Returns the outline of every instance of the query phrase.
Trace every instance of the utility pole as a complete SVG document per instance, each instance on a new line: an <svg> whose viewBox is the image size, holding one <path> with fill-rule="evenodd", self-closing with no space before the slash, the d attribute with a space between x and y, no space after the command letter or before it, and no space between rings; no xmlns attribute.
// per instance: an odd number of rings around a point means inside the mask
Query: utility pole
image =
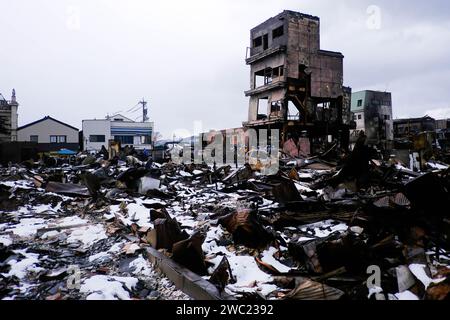
<svg viewBox="0 0 450 320"><path fill-rule="evenodd" d="M143 113L143 122L145 122L149 120L148 113L147 104L147 100L146 102L144 98L138 103L142 105Z"/></svg>

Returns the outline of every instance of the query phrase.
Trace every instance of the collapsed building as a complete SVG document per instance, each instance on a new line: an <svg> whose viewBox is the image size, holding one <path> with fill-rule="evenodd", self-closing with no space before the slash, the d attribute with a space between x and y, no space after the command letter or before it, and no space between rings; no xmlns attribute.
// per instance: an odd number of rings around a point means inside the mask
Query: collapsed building
<svg viewBox="0 0 450 320"><path fill-rule="evenodd" d="M344 56L339 52L322 50L320 46L320 18L313 16L291 11L284 11L276 16L269 19L251 30L250 35L251 46L247 51L246 63L251 66L250 77L250 89L244 93L249 97L249 106L248 121L243 123L245 128L262 129L276 129L280 130L281 145L292 138L296 139L303 134L309 137L312 149L321 146L323 142L335 139L339 141L342 147L347 148L349 141L349 131L351 120L350 106L351 94L351 89L343 86L343 62Z"/></svg>

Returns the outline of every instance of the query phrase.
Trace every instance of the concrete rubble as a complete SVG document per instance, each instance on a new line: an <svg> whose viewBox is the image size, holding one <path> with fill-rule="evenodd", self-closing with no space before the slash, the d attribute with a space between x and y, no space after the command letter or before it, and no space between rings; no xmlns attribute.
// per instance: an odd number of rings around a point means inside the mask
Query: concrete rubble
<svg viewBox="0 0 450 320"><path fill-rule="evenodd" d="M371 299L386 300L418 299L441 300L450 298L450 221L448 213L450 180L448 165L431 165L428 171L413 172L397 163L388 163L377 158L362 142L350 154L341 154L333 149L309 158L283 155L278 174L266 176L246 165L240 168L230 165L217 168L206 165L158 163L131 149L111 159L100 153L96 155L78 154L70 163L30 162L0 168L0 299L198 299L205 296L221 299L264 300L296 299L301 300ZM380 270L379 283L371 283L371 270Z"/></svg>

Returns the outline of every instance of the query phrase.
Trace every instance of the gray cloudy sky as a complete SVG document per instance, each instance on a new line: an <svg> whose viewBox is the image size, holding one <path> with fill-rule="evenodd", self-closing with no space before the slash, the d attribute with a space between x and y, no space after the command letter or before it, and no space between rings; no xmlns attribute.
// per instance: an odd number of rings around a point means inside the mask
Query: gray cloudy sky
<svg viewBox="0 0 450 320"><path fill-rule="evenodd" d="M249 85L249 67L245 65L245 52L249 42L249 30L261 22L285 9L313 14L321 18L322 49L342 52L345 56L344 82L355 91L365 89L387 90L393 92L395 117L431 115L437 117L450 117L450 2L443 0L413 1L343 0L278 1L268 0L193 0L165 1L134 0L0 0L0 91L8 99L12 88L16 88L19 104L19 126L49 115L81 129L81 119L102 118L108 113L131 109L143 96L150 101L150 117L155 123L156 130L169 138L175 129L180 136L183 129L193 131L193 121L202 121L203 129L239 127L247 117L248 101L243 92ZM380 7L381 18L379 28L368 27L374 21L370 5ZM135 119L140 113L127 115Z"/></svg>

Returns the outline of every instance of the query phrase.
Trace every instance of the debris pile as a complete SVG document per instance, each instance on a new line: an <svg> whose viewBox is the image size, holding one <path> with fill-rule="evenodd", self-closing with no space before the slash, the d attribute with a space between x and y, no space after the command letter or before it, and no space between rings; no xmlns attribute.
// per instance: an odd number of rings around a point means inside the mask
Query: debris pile
<svg viewBox="0 0 450 320"><path fill-rule="evenodd" d="M229 165L220 167L190 164L156 163L136 153L121 155L109 160L107 154L90 155L79 154L72 164L47 163L31 163L0 168L0 299L192 299L180 291L150 265L145 248L153 247L175 262L209 281L222 293L237 299L292 299L305 300L368 299L391 300L416 299L441 300L450 298L450 218L447 211L450 200L450 170L448 166L431 164L428 172L413 172L398 163L379 160L361 141L347 156L339 156L334 147L318 156L307 158L286 157L280 160L280 170L276 175L266 176L246 165L240 168Z"/></svg>

